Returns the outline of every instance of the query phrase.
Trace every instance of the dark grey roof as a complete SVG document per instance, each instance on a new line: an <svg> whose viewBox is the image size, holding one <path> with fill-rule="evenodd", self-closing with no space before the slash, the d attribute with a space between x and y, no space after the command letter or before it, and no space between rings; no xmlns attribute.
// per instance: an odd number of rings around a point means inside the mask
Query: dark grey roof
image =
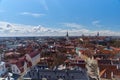
<svg viewBox="0 0 120 80"><path fill-rule="evenodd" d="M85 70L53 70L43 69L33 70L33 69L27 73L24 77L27 78L31 78L37 80L41 80L43 78L47 78L47 80L57 80L61 78L61 79L66 80L89 80L88 76Z"/></svg>

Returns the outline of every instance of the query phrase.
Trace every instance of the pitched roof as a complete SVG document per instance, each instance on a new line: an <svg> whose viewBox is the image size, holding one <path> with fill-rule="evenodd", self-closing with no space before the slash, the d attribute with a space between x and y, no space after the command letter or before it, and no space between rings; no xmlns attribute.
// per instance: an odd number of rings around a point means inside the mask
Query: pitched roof
<svg viewBox="0 0 120 80"><path fill-rule="evenodd" d="M32 58L39 54L39 52L38 51L34 51L28 54L28 56L29 54L31 58Z"/></svg>
<svg viewBox="0 0 120 80"><path fill-rule="evenodd" d="M98 64L111 64L113 62L110 60L98 60Z"/></svg>
<svg viewBox="0 0 120 80"><path fill-rule="evenodd" d="M14 64L16 65L21 72L21 73L24 72L24 67L25 57L24 56L20 58L19 58L15 60L15 59L10 60L9 63Z"/></svg>

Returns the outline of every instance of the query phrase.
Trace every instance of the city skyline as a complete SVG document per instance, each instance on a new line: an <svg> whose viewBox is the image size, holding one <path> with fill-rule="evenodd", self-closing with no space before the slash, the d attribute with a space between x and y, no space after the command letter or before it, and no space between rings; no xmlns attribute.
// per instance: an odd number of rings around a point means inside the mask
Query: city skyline
<svg viewBox="0 0 120 80"><path fill-rule="evenodd" d="M89 35L96 35L98 31L102 36L119 36L120 34L120 28L119 30L120 24L120 0L90 0L64 0L32 0L26 1L28 0L21 1L11 0L13 1L7 0L0 0L0 36L65 36L67 31L69 31L70 36L81 36L82 34Z"/></svg>

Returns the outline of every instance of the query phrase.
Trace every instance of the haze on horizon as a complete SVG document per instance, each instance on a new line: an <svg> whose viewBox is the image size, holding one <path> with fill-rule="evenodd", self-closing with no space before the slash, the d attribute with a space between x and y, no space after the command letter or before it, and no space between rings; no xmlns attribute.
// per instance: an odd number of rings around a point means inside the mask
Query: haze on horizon
<svg viewBox="0 0 120 80"><path fill-rule="evenodd" d="M68 30L71 36L81 36L82 34L89 35L96 35L97 31L98 32L103 36L103 35L112 36L120 36L120 0L0 0L0 36L64 36Z"/></svg>

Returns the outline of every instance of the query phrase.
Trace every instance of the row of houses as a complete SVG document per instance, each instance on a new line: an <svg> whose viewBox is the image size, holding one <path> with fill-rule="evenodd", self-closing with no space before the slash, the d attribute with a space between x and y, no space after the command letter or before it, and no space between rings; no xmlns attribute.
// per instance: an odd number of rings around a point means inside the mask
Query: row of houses
<svg viewBox="0 0 120 80"><path fill-rule="evenodd" d="M101 51L100 49L99 52L92 53L92 54L89 52L89 55L85 52L88 51L86 50L92 51L88 49L90 48L78 48L80 47L76 48L76 52L79 57L83 57L83 55L87 56L83 58L86 59L84 58L88 59L86 58L91 58L91 60L93 59L95 61L99 71L98 76L102 79L108 79L109 80L114 79L119 80L120 78L120 59L117 55L119 54L119 51L111 48L112 49L105 49L104 51L104 47ZM93 55L91 56L93 57L88 56L90 55Z"/></svg>
<svg viewBox="0 0 120 80"><path fill-rule="evenodd" d="M83 69L75 70L71 70L63 69L65 70L60 70L54 69L56 70L50 69L45 69L41 68L43 69L39 68L41 66L37 66L37 68L35 68L35 67L30 70L24 77L25 78L31 78L33 80L41 80L45 78L47 80L60 80L58 79L65 80L89 80L89 78L85 70Z"/></svg>

